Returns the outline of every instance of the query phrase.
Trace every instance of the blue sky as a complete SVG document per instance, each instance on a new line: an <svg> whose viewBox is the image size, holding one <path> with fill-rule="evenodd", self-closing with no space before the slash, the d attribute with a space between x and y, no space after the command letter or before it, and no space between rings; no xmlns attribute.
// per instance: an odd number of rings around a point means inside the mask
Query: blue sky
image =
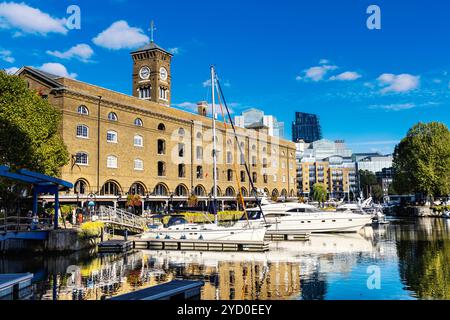
<svg viewBox="0 0 450 320"><path fill-rule="evenodd" d="M450 3L441 0L415 1L348 0L280 1L143 1L121 0L89 1L72 0L12 2L0 0L0 68L9 69L26 65L34 66L75 77L80 80L129 94L131 90L131 60L128 52L148 40L150 19L156 20L155 40L159 45L174 52L172 67L172 104L188 108L195 102L209 98L209 89L203 84L208 78L210 64L215 64L225 88L225 95L236 113L251 107L259 108L285 122L285 137L291 139L291 124L295 111L313 112L320 116L324 137L331 139L344 139L353 150L358 152L369 151L391 152L395 143L401 139L412 125L419 121L441 121L450 126L450 61ZM62 19L69 17L66 12L68 5L78 5L81 10L81 30L68 30ZM370 30L366 27L367 7L376 3L381 9L381 30Z"/></svg>

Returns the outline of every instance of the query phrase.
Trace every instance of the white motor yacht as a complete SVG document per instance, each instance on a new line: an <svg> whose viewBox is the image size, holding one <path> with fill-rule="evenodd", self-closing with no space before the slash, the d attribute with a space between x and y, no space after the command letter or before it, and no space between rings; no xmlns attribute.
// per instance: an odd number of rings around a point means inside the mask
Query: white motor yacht
<svg viewBox="0 0 450 320"><path fill-rule="evenodd" d="M300 203L291 203L283 203L269 204L261 206L263 212L267 222L270 226L267 232L271 234L287 234L310 233L347 232L357 232L366 225L372 223L372 216L368 215L360 214L349 211L341 212L336 212L322 211L311 205ZM248 209L248 212L258 212L259 208Z"/></svg>

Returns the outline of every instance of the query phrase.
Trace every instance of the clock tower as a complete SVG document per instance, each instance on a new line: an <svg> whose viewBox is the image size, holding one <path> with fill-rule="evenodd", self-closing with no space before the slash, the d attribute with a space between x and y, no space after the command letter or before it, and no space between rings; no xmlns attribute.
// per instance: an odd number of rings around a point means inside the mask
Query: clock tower
<svg viewBox="0 0 450 320"><path fill-rule="evenodd" d="M172 54L155 44L153 40L153 32L154 28L152 22L151 34L152 34L150 43L130 53L133 60L133 69L132 80L133 84L132 89L133 90L132 95L141 99L155 102L166 106L170 106L171 96L171 75L170 70Z"/></svg>

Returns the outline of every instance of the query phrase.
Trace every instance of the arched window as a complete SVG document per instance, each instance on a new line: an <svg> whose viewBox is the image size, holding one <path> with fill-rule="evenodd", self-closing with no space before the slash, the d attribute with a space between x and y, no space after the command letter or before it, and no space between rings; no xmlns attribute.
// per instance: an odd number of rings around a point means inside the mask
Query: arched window
<svg viewBox="0 0 450 320"><path fill-rule="evenodd" d="M268 188L264 188L264 192L267 197L270 193Z"/></svg>
<svg viewBox="0 0 450 320"><path fill-rule="evenodd" d="M231 151L227 151L226 156L226 163L228 164L232 164L233 160L232 152Z"/></svg>
<svg viewBox="0 0 450 320"><path fill-rule="evenodd" d="M168 195L168 191L167 187L163 184L159 183L161 184L157 184L154 189L154 194L158 196L166 196Z"/></svg>
<svg viewBox="0 0 450 320"><path fill-rule="evenodd" d="M254 172L252 174L252 179L254 183L257 183L257 174L258 173Z"/></svg>
<svg viewBox="0 0 450 320"><path fill-rule="evenodd" d="M203 147L201 146L196 146L196 159L198 160L202 160L203 158Z"/></svg>
<svg viewBox="0 0 450 320"><path fill-rule="evenodd" d="M263 174L263 181L264 183L268 183L268 175L267 174Z"/></svg>
<svg viewBox="0 0 450 320"><path fill-rule="evenodd" d="M278 197L279 193L277 189L273 189L272 194L273 197Z"/></svg>
<svg viewBox="0 0 450 320"><path fill-rule="evenodd" d="M109 155L107 158L107 168L114 168L114 169L118 167L118 161L117 157L113 155Z"/></svg>
<svg viewBox="0 0 450 320"><path fill-rule="evenodd" d="M121 191L119 186L116 182L112 181L107 181L102 187L100 194L103 195L119 195Z"/></svg>
<svg viewBox="0 0 450 320"><path fill-rule="evenodd" d="M113 121L117 121L118 119L117 114L113 112L110 112L108 115L108 120Z"/></svg>
<svg viewBox="0 0 450 320"><path fill-rule="evenodd" d="M263 158L263 168L267 168L267 158Z"/></svg>
<svg viewBox="0 0 450 320"><path fill-rule="evenodd" d="M186 131L182 128L179 128L178 133L179 136L184 136L185 132Z"/></svg>
<svg viewBox="0 0 450 320"><path fill-rule="evenodd" d="M218 197L222 196L222 192L220 188L221 187L217 187L217 195ZM212 187L211 190L211 195L214 195L214 187Z"/></svg>
<svg viewBox="0 0 450 320"><path fill-rule="evenodd" d="M186 186L182 185L178 185L175 189L175 196L187 196L188 194L188 190Z"/></svg>
<svg viewBox="0 0 450 320"><path fill-rule="evenodd" d="M244 171L240 171L240 180L241 182L245 182L246 180L246 172Z"/></svg>
<svg viewBox="0 0 450 320"><path fill-rule="evenodd" d="M225 192L225 196L229 197L233 197L235 196L235 192L233 188L231 187L227 187Z"/></svg>
<svg viewBox="0 0 450 320"><path fill-rule="evenodd" d="M161 122L158 126L158 130L161 131L165 131L165 129L166 129L164 124L162 123Z"/></svg>
<svg viewBox="0 0 450 320"><path fill-rule="evenodd" d="M241 188L241 193L243 197L247 197L248 195L247 189L244 187Z"/></svg>
<svg viewBox="0 0 450 320"><path fill-rule="evenodd" d="M88 138L89 136L89 130L88 126L81 124L83 125L77 125L76 130L76 137L81 138Z"/></svg>
<svg viewBox="0 0 450 320"><path fill-rule="evenodd" d="M185 151L185 144L183 143L178 143L178 156L180 157L184 157Z"/></svg>
<svg viewBox="0 0 450 320"><path fill-rule="evenodd" d="M206 192L204 187L200 185L199 185L194 188L194 194L197 196L206 196Z"/></svg>
<svg viewBox="0 0 450 320"><path fill-rule="evenodd" d="M134 146L137 147L143 147L143 137L140 135L135 135L134 138Z"/></svg>
<svg viewBox="0 0 450 320"><path fill-rule="evenodd" d="M227 172L227 181L232 181L233 179L233 171L232 169L228 169Z"/></svg>
<svg viewBox="0 0 450 320"><path fill-rule="evenodd" d="M138 127L142 127L143 126L143 122L140 118L136 118L134 121L134 125Z"/></svg>
<svg viewBox="0 0 450 320"><path fill-rule="evenodd" d="M166 166L164 162L160 161L157 164L158 176L166 176Z"/></svg>
<svg viewBox="0 0 450 320"><path fill-rule="evenodd" d="M286 189L283 189L281 192L281 196L283 197L287 197L288 194Z"/></svg>
<svg viewBox="0 0 450 320"><path fill-rule="evenodd" d="M144 170L144 163L142 159L135 159L134 162L134 170L140 171Z"/></svg>
<svg viewBox="0 0 450 320"><path fill-rule="evenodd" d="M180 178L184 178L186 175L185 164L179 164L178 167L178 177Z"/></svg>
<svg viewBox="0 0 450 320"><path fill-rule="evenodd" d="M76 181L74 185L74 192L77 194L84 194L88 193L88 184L84 179L80 179Z"/></svg>
<svg viewBox="0 0 450 320"><path fill-rule="evenodd" d="M202 140L202 133L200 132L199 131L196 135L196 137L198 140Z"/></svg>
<svg viewBox="0 0 450 320"><path fill-rule="evenodd" d="M256 146L254 143L252 146L252 151L256 151Z"/></svg>
<svg viewBox="0 0 450 320"><path fill-rule="evenodd" d="M137 195L144 196L145 194L145 188L143 184L139 182L134 182L136 183L133 183L129 190L129 193L133 195Z"/></svg>
<svg viewBox="0 0 450 320"><path fill-rule="evenodd" d="M250 164L254 167L258 166L257 165L257 157L256 156L252 156L252 164Z"/></svg>
<svg viewBox="0 0 450 320"><path fill-rule="evenodd" d="M202 166L197 166L196 171L196 175L197 179L203 179L203 170Z"/></svg>
<svg viewBox="0 0 450 320"><path fill-rule="evenodd" d="M89 111L87 107L85 105L82 105L78 106L77 112L82 115L89 115Z"/></svg>
<svg viewBox="0 0 450 320"><path fill-rule="evenodd" d="M88 154L85 152L77 152L75 156L75 163L78 165L88 165Z"/></svg>
<svg viewBox="0 0 450 320"><path fill-rule="evenodd" d="M107 133L107 142L112 143L117 143L118 141L118 136L117 132L112 130L108 130Z"/></svg>
<svg viewBox="0 0 450 320"><path fill-rule="evenodd" d="M164 155L166 152L166 147L165 140L162 139L158 139L157 144L157 151L159 155Z"/></svg>
<svg viewBox="0 0 450 320"><path fill-rule="evenodd" d="M290 197L295 197L295 192L292 188L290 192Z"/></svg>

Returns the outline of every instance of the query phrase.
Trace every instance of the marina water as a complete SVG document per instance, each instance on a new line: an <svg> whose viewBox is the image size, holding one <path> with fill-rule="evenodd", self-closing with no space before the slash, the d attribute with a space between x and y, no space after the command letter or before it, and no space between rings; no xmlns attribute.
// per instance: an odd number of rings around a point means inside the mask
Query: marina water
<svg viewBox="0 0 450 320"><path fill-rule="evenodd" d="M202 299L420 299L450 299L450 219L428 218L406 219L390 219L390 224L368 227L358 234L313 234L309 241L273 242L268 253L229 252L157 251L138 250L131 253L118 255L102 255L91 251L62 256L24 256L0 258L0 273L34 273L33 299L61 300L100 299L177 279L203 280Z"/></svg>

